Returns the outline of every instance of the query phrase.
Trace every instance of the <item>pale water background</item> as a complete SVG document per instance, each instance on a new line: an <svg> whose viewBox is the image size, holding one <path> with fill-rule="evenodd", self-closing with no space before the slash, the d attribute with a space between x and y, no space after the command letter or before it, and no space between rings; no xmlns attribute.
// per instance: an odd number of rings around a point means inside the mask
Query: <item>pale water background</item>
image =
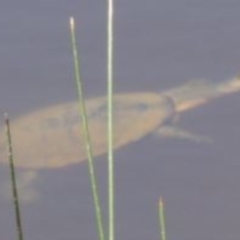
<svg viewBox="0 0 240 240"><path fill-rule="evenodd" d="M182 140L161 140L151 135L116 152L116 240L134 240L159 239L157 205L160 194L165 199L167 219L167 239L172 240L239 240L240 234L240 94L234 94L181 116L179 125L191 131L211 137L214 141L212 145L194 143ZM130 91L159 91L180 85L190 79L203 78L218 82L236 75L240 70L240 0L173 0L167 1L147 0L116 0L115 45L115 90L119 92ZM77 98L73 76L68 20L70 15L75 15L80 48L85 89L89 97L105 94L106 82L106 1L75 0L61 1L52 0L30 1L10 1L1 2L0 15L0 113L7 109L12 118L38 108ZM39 171L39 180L33 185L41 193L41 200L22 206L24 229L26 240L78 240L95 240L96 236L92 203L86 164L77 164L61 169ZM12 203L0 197L0 239L15 239L15 225ZM97 163L97 167L104 206L104 214L106 218L107 201L106 194L107 169L105 157L99 157ZM8 180L8 168L1 164L0 173L1 184Z"/></svg>

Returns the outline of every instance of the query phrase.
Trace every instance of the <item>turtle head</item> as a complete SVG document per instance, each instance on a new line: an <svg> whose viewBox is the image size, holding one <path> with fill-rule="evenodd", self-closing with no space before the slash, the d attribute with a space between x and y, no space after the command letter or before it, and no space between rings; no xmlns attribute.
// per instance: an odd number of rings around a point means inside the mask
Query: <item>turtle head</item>
<svg viewBox="0 0 240 240"><path fill-rule="evenodd" d="M222 83L218 86L218 89L219 93L226 94L234 93L235 92L239 92L240 90L240 74L237 75L237 76L229 80Z"/></svg>

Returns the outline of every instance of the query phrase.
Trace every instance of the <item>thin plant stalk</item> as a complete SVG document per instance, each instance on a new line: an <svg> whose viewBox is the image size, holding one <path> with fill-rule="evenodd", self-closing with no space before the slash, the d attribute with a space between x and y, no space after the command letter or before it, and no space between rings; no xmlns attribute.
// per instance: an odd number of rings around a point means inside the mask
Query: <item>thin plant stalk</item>
<svg viewBox="0 0 240 240"><path fill-rule="evenodd" d="M164 203L162 198L160 196L159 203L159 216L160 232L160 240L166 240L166 232L165 217Z"/></svg>
<svg viewBox="0 0 240 240"><path fill-rule="evenodd" d="M75 78L76 80L77 89L79 100L79 108L82 120L82 122L84 133L84 137L86 144L86 149L87 153L88 161L89 174L91 183L93 197L96 217L97 225L99 240L103 240L105 239L104 234L103 221L102 217L102 213L99 201L99 196L98 191L95 171L93 161L93 156L90 138L89 127L87 117L86 107L85 104L84 95L81 78L80 75L80 63L79 56L77 51L77 47L75 29L75 22L73 17L70 17L70 24L71 38L72 50L74 61Z"/></svg>
<svg viewBox="0 0 240 240"><path fill-rule="evenodd" d="M108 92L108 190L109 217L109 240L114 240L115 238L115 216L114 207L115 203L114 184L114 166L113 143L113 13L114 9L113 8L113 0L108 0L108 14L107 23L108 27L107 34L107 82L108 88L107 86Z"/></svg>
<svg viewBox="0 0 240 240"><path fill-rule="evenodd" d="M12 190L14 207L15 209L15 215L16 223L18 238L19 240L23 240L23 234L21 218L19 202L18 197L17 187L16 180L13 155L12 143L10 127L10 121L7 113L4 114L6 129L7 141L8 145L9 163L11 180Z"/></svg>

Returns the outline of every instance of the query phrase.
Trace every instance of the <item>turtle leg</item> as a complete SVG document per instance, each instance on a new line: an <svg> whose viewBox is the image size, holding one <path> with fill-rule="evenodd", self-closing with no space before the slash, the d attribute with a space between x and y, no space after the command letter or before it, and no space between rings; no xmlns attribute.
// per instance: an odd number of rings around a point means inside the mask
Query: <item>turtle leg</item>
<svg viewBox="0 0 240 240"><path fill-rule="evenodd" d="M165 138L171 138L178 139L176 138L183 139L193 141L199 143L203 143L201 142L207 143L211 143L212 141L212 139L206 136L201 136L197 134L192 133L185 130L177 127L175 126L161 126L160 128L155 131L157 136L159 136Z"/></svg>
<svg viewBox="0 0 240 240"><path fill-rule="evenodd" d="M20 204L28 204L36 201L40 198L40 194L39 193L34 186L34 184L38 179L38 173L35 171L25 171L17 175L17 187L19 200ZM8 182L3 183L2 190L3 188L3 196L8 200L12 199L12 192L11 185L10 181L6 181Z"/></svg>

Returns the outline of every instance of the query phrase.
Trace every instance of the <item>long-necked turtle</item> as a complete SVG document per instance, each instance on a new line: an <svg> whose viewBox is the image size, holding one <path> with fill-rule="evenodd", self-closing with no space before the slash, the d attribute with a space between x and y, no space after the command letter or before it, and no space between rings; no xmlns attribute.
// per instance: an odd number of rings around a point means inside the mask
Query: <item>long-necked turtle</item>
<svg viewBox="0 0 240 240"><path fill-rule="evenodd" d="M177 114L208 102L212 99L228 94L240 91L240 78L237 77L219 84L210 83L206 81L198 81L190 82L181 87L159 93L146 92L140 93L134 93L116 94L114 98L114 148L118 148L143 137L149 133L157 130L159 134L171 135L178 134L178 131L169 131L169 127L164 128L165 124L175 117ZM82 161L86 159L86 153L84 140L82 137L82 127L80 123L79 107L77 102L70 102L41 109L16 119L12 121L11 126L14 152L16 165L22 167L35 169L42 168L55 168ZM98 97L86 101L93 152L95 156L105 153L107 148L107 116L106 118L107 105L105 97ZM6 138L3 130L1 130L0 141L0 161L5 163L7 159L6 148ZM179 135L185 136L181 130Z"/></svg>

